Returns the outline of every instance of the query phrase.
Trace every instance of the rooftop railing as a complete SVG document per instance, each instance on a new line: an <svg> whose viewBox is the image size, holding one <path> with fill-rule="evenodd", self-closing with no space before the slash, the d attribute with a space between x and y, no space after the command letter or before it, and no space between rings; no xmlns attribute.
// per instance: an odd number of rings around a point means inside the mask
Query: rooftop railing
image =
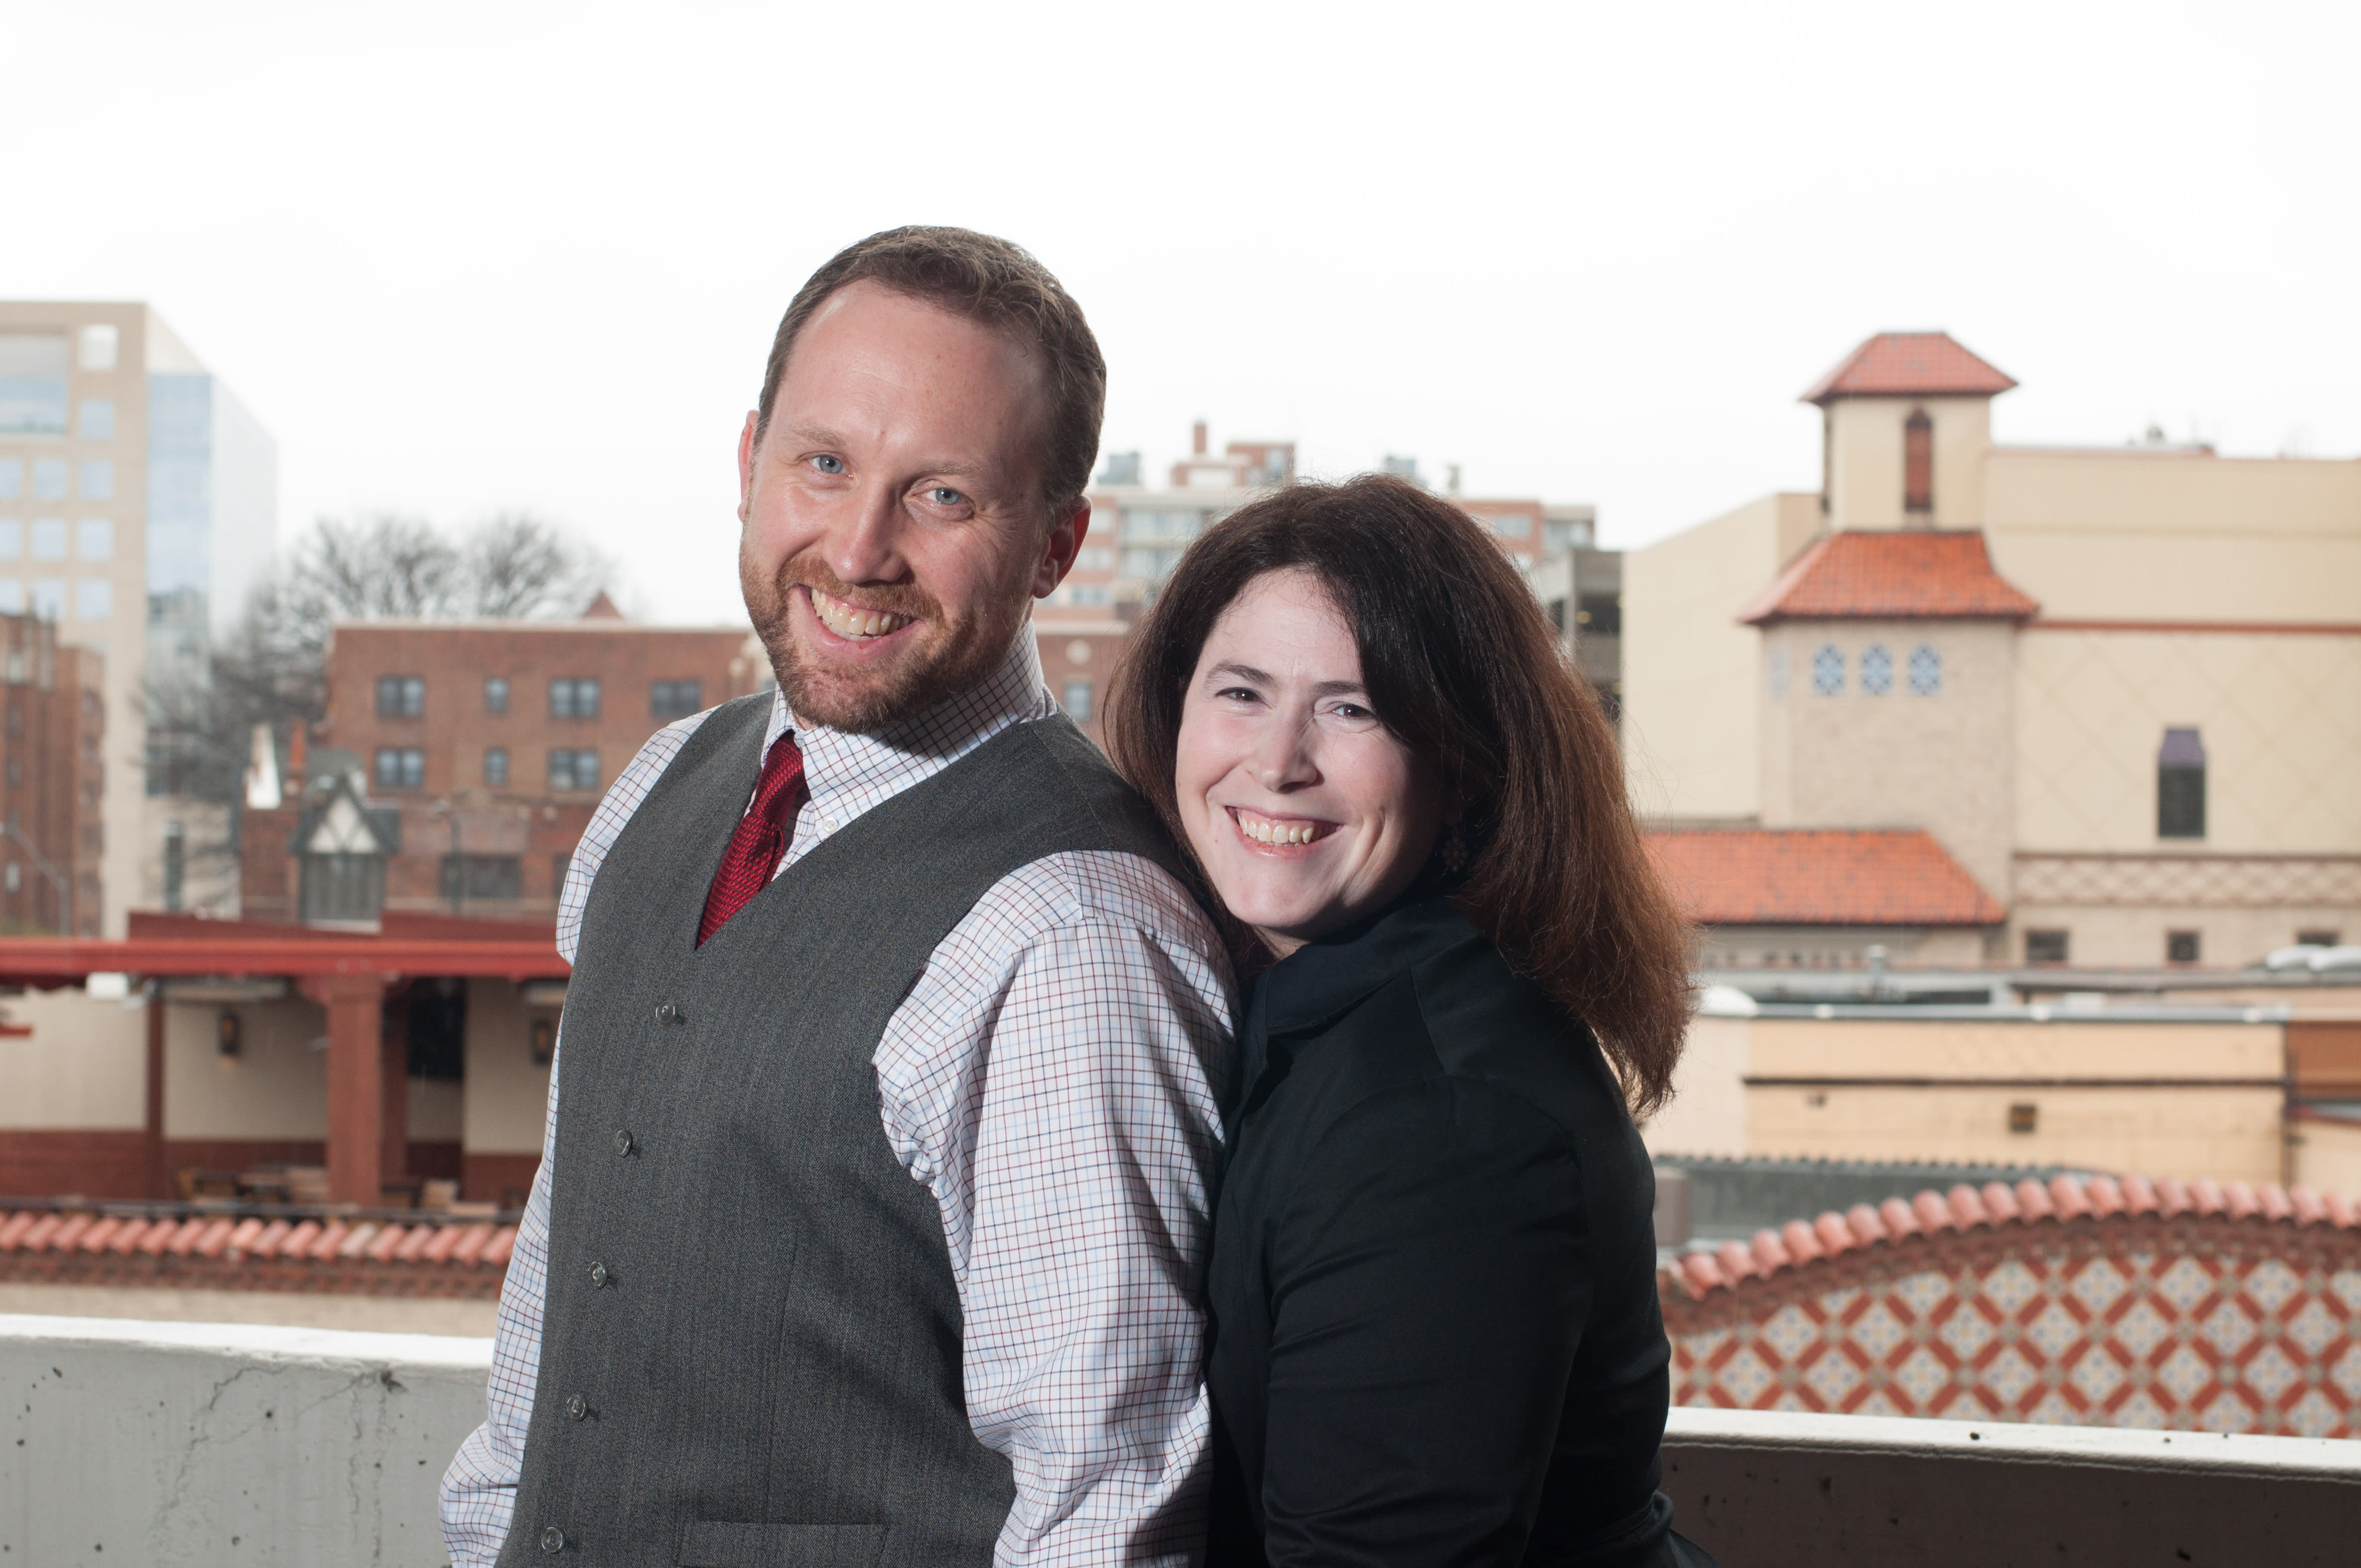
<svg viewBox="0 0 2361 1568"><path fill-rule="evenodd" d="M444 1564L434 1494L454 1450L483 1416L489 1341L241 1326L0 1316L0 1386L10 1390L9 1442L0 1445L0 1546L12 1563L97 1561L282 1568ZM2010 1563L2324 1564L2352 1563L2361 1509L2361 1442L1676 1408L1665 1437L1664 1480L1683 1530L1732 1568L1847 1564L1983 1568Z"/></svg>

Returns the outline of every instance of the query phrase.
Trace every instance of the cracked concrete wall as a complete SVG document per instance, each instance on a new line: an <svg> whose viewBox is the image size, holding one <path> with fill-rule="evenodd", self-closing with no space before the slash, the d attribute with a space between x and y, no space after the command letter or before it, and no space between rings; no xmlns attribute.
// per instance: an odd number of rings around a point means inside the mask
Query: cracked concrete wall
<svg viewBox="0 0 2361 1568"><path fill-rule="evenodd" d="M0 1562L81 1568L142 1563L178 1568L345 1568L345 1564L436 1568L446 1563L434 1507L437 1484L458 1443L484 1417L490 1341L423 1335L345 1332L258 1326L0 1316L0 1394L8 1407L0 1431Z"/></svg>

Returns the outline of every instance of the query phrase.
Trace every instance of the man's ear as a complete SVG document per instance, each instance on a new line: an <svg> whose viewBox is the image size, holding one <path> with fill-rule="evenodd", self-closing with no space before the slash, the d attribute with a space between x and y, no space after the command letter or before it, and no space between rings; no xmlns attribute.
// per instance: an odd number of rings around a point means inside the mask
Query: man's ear
<svg viewBox="0 0 2361 1568"><path fill-rule="evenodd" d="M1051 593L1070 572L1088 532L1092 508L1087 497L1074 499L1051 522L1033 585L1033 597L1038 600Z"/></svg>
<svg viewBox="0 0 2361 1568"><path fill-rule="evenodd" d="M750 411L746 417L738 451L738 463L741 494L738 514L742 526L749 521L754 446L757 433L758 412Z"/></svg>

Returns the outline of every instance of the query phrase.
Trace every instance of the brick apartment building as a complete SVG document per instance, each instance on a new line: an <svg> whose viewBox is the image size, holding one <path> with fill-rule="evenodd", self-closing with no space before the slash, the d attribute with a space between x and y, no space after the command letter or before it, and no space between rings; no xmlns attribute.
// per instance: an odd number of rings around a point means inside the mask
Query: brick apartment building
<svg viewBox="0 0 2361 1568"><path fill-rule="evenodd" d="M624 620L602 598L583 620L565 621L351 623L335 627L329 656L328 714L301 759L289 755L288 772L303 785L252 797L243 828L244 910L248 919L367 924L389 910L542 922L552 917L572 851L604 791L656 729L766 684L770 670L746 629L642 626Z"/></svg>
<svg viewBox="0 0 2361 1568"><path fill-rule="evenodd" d="M59 642L56 621L30 614L0 614L0 678L5 680L5 718L0 720L0 931L10 935L97 934L104 919L102 861L106 843L103 823L104 717L103 654Z"/></svg>

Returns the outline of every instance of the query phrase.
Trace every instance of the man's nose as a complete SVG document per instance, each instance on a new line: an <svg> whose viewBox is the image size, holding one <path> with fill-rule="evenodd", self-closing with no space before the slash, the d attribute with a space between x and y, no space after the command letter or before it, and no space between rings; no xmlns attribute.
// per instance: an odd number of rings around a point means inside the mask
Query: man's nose
<svg viewBox="0 0 2361 1568"><path fill-rule="evenodd" d="M862 486L840 514L824 546L831 570L846 584L900 582L907 576L907 565L900 552L903 530L908 524L898 487L878 484Z"/></svg>

